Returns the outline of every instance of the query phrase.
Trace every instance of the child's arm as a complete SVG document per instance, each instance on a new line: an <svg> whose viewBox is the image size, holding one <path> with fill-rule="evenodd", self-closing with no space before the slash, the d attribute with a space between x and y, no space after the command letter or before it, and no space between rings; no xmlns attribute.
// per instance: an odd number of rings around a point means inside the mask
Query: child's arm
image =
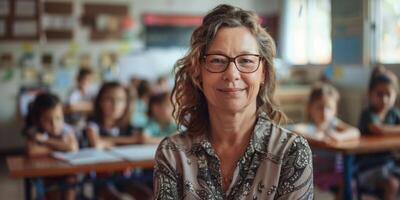
<svg viewBox="0 0 400 200"><path fill-rule="evenodd" d="M356 128L350 126L340 131L336 130L329 130L327 134L330 137L335 141L337 142L341 142L353 140L358 140L356 139L360 138L360 131Z"/></svg>
<svg viewBox="0 0 400 200"><path fill-rule="evenodd" d="M90 101L80 101L82 102L77 102L70 104L66 105L65 109L66 113L81 112L85 113L89 113L93 111L93 103Z"/></svg>
<svg viewBox="0 0 400 200"><path fill-rule="evenodd" d="M106 140L103 140L102 138L94 128L90 127L88 127L86 133L89 141L89 145L96 148L109 148L113 146L113 144Z"/></svg>
<svg viewBox="0 0 400 200"><path fill-rule="evenodd" d="M40 144L32 139L28 139L26 147L27 148L27 152L28 156L34 157L37 156L44 156L48 155L53 151L50 148L42 144Z"/></svg>
<svg viewBox="0 0 400 200"><path fill-rule="evenodd" d="M70 132L72 133L66 134L60 139L55 138L51 138L51 137L41 143L48 146L52 149L58 151L77 151L79 147L78 148L78 143L74 134L74 133Z"/></svg>
<svg viewBox="0 0 400 200"><path fill-rule="evenodd" d="M371 133L377 135L385 135L396 134L400 134L400 125L386 125L378 123L372 123L368 125L368 128Z"/></svg>
<svg viewBox="0 0 400 200"><path fill-rule="evenodd" d="M316 127L309 124L300 123L293 126L292 130L302 136L308 139L320 140L320 141L324 139L325 135L322 131L318 130Z"/></svg>
<svg viewBox="0 0 400 200"><path fill-rule="evenodd" d="M143 143L146 144L158 144L165 138L163 137L154 137L147 134L143 134Z"/></svg>
<svg viewBox="0 0 400 200"><path fill-rule="evenodd" d="M101 140L105 141L108 143L112 144L112 146L118 145L122 145L137 144L142 143L142 133L138 133L131 136L127 136L109 137L101 137Z"/></svg>

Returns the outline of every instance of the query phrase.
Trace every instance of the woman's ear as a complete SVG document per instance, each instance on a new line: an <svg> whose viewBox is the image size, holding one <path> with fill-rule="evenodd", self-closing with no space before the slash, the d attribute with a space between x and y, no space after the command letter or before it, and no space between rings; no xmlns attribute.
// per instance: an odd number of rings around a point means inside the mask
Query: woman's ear
<svg viewBox="0 0 400 200"><path fill-rule="evenodd" d="M264 65L262 65L262 71L263 69L262 74L262 78L261 85L259 86L264 87L266 82L267 82L266 78L268 77L268 70L265 69Z"/></svg>

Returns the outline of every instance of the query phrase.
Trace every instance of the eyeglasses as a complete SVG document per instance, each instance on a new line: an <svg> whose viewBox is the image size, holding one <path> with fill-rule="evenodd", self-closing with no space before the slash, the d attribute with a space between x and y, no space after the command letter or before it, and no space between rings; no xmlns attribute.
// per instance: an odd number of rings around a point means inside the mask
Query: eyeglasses
<svg viewBox="0 0 400 200"><path fill-rule="evenodd" d="M225 55L219 54L207 54L202 58L204 58L205 66L206 70L212 73L220 73L225 72L231 62L234 62L235 65L238 70L239 71L243 73L251 73L256 72L258 68L262 57L260 55L254 54L245 54L239 55L233 58Z"/></svg>

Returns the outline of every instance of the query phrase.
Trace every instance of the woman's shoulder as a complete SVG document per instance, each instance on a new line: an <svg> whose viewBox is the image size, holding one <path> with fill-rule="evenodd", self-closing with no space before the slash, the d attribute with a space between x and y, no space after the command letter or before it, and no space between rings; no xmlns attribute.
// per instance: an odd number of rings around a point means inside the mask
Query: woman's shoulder
<svg viewBox="0 0 400 200"><path fill-rule="evenodd" d="M159 148L159 150L170 151L188 151L194 146L198 144L200 144L202 136L200 135L193 134L186 132L180 132L180 133L165 137L160 143Z"/></svg>

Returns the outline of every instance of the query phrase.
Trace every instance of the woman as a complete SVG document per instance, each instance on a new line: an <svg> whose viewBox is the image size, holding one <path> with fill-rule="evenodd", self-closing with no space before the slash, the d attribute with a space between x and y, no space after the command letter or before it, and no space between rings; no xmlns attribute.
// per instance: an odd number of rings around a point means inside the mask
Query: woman
<svg viewBox="0 0 400 200"><path fill-rule="evenodd" d="M188 54L177 62L175 84L172 95L175 117L179 126L186 128L182 134L168 137L161 142L156 154L155 181L155 199L313 199L312 167L311 150L304 139L276 125L286 120L284 114L277 109L273 101L275 78L273 59L275 55L275 46L271 36L260 26L257 14L227 5L220 5L206 15L201 26L194 31L191 41L191 48Z"/></svg>

